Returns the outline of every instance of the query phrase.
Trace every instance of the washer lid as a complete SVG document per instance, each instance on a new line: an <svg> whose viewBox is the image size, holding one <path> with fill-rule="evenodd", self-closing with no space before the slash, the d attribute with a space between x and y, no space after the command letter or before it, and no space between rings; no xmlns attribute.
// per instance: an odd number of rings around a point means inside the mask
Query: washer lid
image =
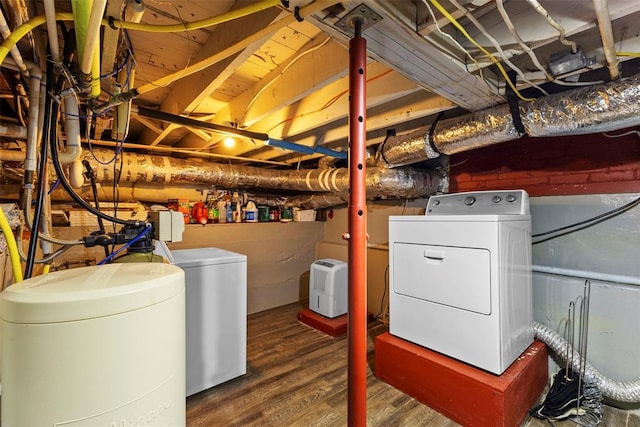
<svg viewBox="0 0 640 427"><path fill-rule="evenodd" d="M158 263L123 263L79 268L55 272L35 277L11 286L0 294L0 317L7 322L36 324L84 320L117 314L139 309L160 303L177 295L184 289L184 271L173 265Z"/></svg>
<svg viewBox="0 0 640 427"><path fill-rule="evenodd" d="M223 264L241 262L246 262L247 258L246 255L240 254L217 248L198 248L194 249L172 250L171 253L175 264L183 268L210 265Z"/></svg>

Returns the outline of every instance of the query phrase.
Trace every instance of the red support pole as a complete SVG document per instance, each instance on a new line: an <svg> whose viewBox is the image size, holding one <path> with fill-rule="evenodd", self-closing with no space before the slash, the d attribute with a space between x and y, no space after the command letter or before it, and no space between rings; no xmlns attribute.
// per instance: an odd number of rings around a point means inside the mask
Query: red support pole
<svg viewBox="0 0 640 427"><path fill-rule="evenodd" d="M366 195L366 167L365 163L366 137L366 40L360 36L362 21L356 20L354 24L355 28L355 35L350 41L349 84L350 101L349 112L349 168L350 190L348 213L348 282L348 426L366 426L367 382L367 305L366 256L367 234Z"/></svg>

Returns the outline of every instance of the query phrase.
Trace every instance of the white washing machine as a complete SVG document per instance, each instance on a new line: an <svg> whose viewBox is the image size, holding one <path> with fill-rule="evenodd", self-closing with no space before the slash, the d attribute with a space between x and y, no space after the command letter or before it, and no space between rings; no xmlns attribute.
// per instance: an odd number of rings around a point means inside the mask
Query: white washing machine
<svg viewBox="0 0 640 427"><path fill-rule="evenodd" d="M430 197L424 216L390 216L389 221L390 290L390 333L394 335L490 372L500 375L533 342L531 280L531 227L528 194L521 190L449 194Z"/></svg>
<svg viewBox="0 0 640 427"><path fill-rule="evenodd" d="M245 374L246 370L247 324L247 256L217 248L198 248L172 251L174 263L185 271L186 315L186 395L189 396Z"/></svg>

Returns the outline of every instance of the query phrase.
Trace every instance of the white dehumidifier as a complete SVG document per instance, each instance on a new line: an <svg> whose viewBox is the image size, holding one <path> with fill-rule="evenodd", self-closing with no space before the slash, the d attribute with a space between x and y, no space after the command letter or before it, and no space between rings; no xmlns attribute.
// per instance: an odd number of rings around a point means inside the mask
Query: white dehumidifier
<svg viewBox="0 0 640 427"><path fill-rule="evenodd" d="M312 263L310 271L309 309L326 317L333 318L343 315L347 312L347 281L348 264L339 260L331 259L320 259Z"/></svg>

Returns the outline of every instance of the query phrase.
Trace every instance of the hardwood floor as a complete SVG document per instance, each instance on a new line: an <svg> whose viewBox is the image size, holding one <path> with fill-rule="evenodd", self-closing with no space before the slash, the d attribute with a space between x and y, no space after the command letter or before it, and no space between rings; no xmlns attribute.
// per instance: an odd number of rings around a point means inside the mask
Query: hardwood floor
<svg viewBox="0 0 640 427"><path fill-rule="evenodd" d="M299 322L295 315L303 307L302 303L296 303L248 316L247 375L187 398L187 426L347 426L347 421L347 345L346 336L333 338ZM459 425L449 419L373 376L374 337L387 330L383 324L376 322L369 326L368 349L369 372L367 382L368 395L367 422L368 426L421 426L446 427ZM628 414L622 411L606 410L602 425L640 427ZM551 425L539 420L527 418L522 425L528 427L541 427ZM554 424L560 426L574 426L573 421Z"/></svg>
<svg viewBox="0 0 640 427"><path fill-rule="evenodd" d="M297 321L295 314L304 307L300 304L293 304L248 316L247 372L244 376L190 397L187 401L187 425L195 426L343 426L347 424L347 345L346 336L333 338ZM368 420L370 425L415 426L419 425L442 426L456 426L457 424L374 377L372 369L374 344L373 338L387 329L378 322L369 327L368 348L368 361L370 368L368 378Z"/></svg>

